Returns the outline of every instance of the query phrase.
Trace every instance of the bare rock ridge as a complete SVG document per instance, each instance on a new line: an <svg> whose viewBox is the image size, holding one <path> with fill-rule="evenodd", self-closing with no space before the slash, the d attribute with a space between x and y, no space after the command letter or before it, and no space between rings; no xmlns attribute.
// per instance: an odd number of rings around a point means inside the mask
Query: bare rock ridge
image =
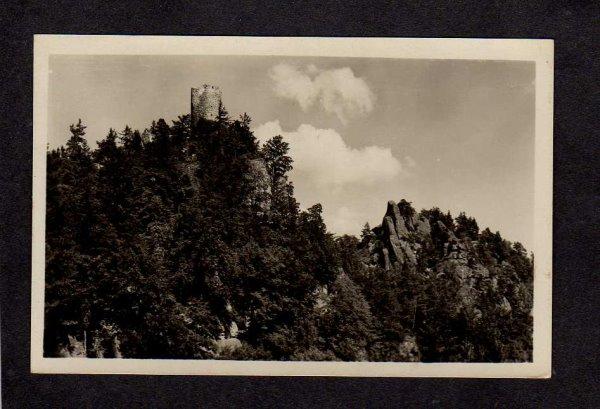
<svg viewBox="0 0 600 409"><path fill-rule="evenodd" d="M394 201L388 201L387 209L381 225L374 228L373 232L377 240L370 243L371 260L388 270L392 267L405 267L412 268L416 267L420 253L424 246L431 245L432 238L432 230L435 230L436 238L444 242L444 256L447 257L467 260L468 251L473 249L473 244L470 240L458 239L452 230L445 226L443 222L437 219L432 226L428 218L422 214L416 215L409 203L403 200L399 205Z"/></svg>

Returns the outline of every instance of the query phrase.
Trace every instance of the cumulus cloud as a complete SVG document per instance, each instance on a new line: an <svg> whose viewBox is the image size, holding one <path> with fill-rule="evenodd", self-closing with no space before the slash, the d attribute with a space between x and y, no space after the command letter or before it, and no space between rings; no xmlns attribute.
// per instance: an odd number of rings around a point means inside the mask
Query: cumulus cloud
<svg viewBox="0 0 600 409"><path fill-rule="evenodd" d="M278 121L270 121L259 126L254 130L254 134L262 144L275 135L282 135L285 141L290 142L290 155L294 161L290 177L295 187L295 194L303 209L319 202L323 205L325 220L329 229L337 234L357 234L364 223L372 217L380 218L385 210L379 208L396 196L396 188L406 175L403 165L392 153L389 148L377 146L369 146L356 149L349 146L338 132L332 129L320 129L308 124L301 125L295 130L284 131Z"/></svg>
<svg viewBox="0 0 600 409"><path fill-rule="evenodd" d="M325 70L321 70L312 64L304 68L282 63L272 67L269 74L274 83L274 91L280 97L296 101L305 112L313 105L317 105L328 113L334 113L344 124L350 116L372 112L375 100L375 96L363 78L356 77L352 69L348 67Z"/></svg>
<svg viewBox="0 0 600 409"><path fill-rule="evenodd" d="M294 161L294 171L311 180L314 184L331 188L339 187L348 184L366 184L384 181L397 176L403 171L400 161L393 156L390 148L375 146L369 146L358 149L353 148L347 145L340 134L332 129L320 129L307 124L300 125L298 129L293 131L284 131L278 121L272 121L259 126L254 132L255 136L263 143L275 135L281 135L290 145L290 155Z"/></svg>

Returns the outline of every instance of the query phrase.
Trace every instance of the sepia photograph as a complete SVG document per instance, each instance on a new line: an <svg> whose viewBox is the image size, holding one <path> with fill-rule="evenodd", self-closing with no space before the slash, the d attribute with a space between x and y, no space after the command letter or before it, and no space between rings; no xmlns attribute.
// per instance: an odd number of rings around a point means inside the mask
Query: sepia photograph
<svg viewBox="0 0 600 409"><path fill-rule="evenodd" d="M44 35L35 37L31 370L38 373L118 373L123 374L518 377L549 377L551 348L552 114L553 41L518 40L89 36Z"/></svg>

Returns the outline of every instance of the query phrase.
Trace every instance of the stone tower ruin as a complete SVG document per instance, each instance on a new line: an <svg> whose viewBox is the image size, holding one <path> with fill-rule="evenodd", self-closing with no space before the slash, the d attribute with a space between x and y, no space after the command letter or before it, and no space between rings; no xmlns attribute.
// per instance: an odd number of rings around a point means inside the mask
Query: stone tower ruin
<svg viewBox="0 0 600 409"><path fill-rule="evenodd" d="M218 119L220 102L222 95L219 87L206 84L199 88L191 88L191 121L192 127L195 127L200 119L214 121Z"/></svg>
<svg viewBox="0 0 600 409"><path fill-rule="evenodd" d="M263 158L258 157L253 159L248 159L248 169L245 175L246 181L250 188L246 204L256 210L256 215L269 215L271 206L271 183L269 173ZM208 85L206 84L198 88L191 88L191 125L192 129L199 129L198 125L203 121L217 121L219 117L219 109L221 105L222 97L222 93L218 86ZM190 160L182 167L182 171L187 175L190 180L191 185L197 190L198 182L195 175L199 167L198 163L190 156ZM212 127L208 126L209 132Z"/></svg>

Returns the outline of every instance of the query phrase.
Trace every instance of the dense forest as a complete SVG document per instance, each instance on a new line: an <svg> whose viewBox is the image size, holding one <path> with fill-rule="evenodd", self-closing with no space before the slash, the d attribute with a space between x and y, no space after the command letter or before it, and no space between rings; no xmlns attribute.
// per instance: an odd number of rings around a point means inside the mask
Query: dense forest
<svg viewBox="0 0 600 409"><path fill-rule="evenodd" d="M141 133L127 127L118 133L111 129L94 150L88 146L82 121L70 126L71 135L65 146L47 152L46 275L44 353L48 356L197 359L475 362L532 360L532 313L533 259L519 243L512 243L487 229L480 231L476 220L462 213L455 217L436 208L417 212L406 199L390 203L380 226L365 226L360 237L337 236L327 231L319 203L301 211L288 175L293 165L288 143L276 135L261 147L253 135L247 114L233 121L222 107L217 121L202 121L192 129L188 114L168 124L161 118Z"/></svg>

